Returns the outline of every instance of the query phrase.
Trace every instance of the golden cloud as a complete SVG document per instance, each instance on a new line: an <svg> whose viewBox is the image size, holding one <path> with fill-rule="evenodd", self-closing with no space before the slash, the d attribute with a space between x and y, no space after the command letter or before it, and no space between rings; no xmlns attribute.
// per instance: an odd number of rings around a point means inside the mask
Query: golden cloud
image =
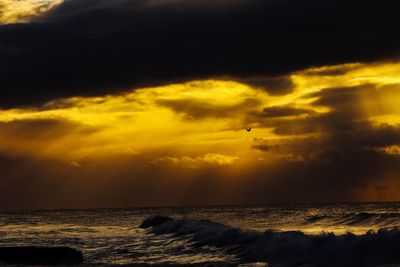
<svg viewBox="0 0 400 267"><path fill-rule="evenodd" d="M81 177L86 181L109 177L109 181L120 180L135 182L151 176L157 184L157 177L168 177L177 187L179 178L208 179L213 176L223 180L218 186L232 186L232 195L237 196L234 190L268 188L273 184L280 183L318 184L318 177L326 177L323 183L343 184L344 192L360 190L347 184L350 179L355 184L373 183L380 176L380 184L387 180L389 185L395 183L391 166L397 162L400 139L400 109L398 103L400 99L400 63L376 63L372 64L350 64L305 70L290 74L291 88L286 94L270 94L261 88L238 82L225 80L203 80L157 87L135 89L124 94L93 97L77 97L54 100L36 108L0 110L0 154L16 157L23 157L60 164L64 180L69 175ZM375 195L370 192L353 195L365 200ZM353 170L348 173L339 173L341 169ZM256 178L260 186L252 186ZM187 183L193 179L182 179ZM248 133L246 127L253 128ZM388 196L392 197L396 195L392 192Z"/></svg>
<svg viewBox="0 0 400 267"><path fill-rule="evenodd" d="M28 22L36 17L41 15L45 13L51 9L61 4L64 0L0 0L0 24L23 23Z"/></svg>

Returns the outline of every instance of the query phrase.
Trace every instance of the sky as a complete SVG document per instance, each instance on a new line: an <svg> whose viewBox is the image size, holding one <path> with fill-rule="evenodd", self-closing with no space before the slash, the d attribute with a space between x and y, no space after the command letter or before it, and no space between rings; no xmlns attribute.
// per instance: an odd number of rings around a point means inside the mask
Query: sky
<svg viewBox="0 0 400 267"><path fill-rule="evenodd" d="M0 209L67 208L236 204L260 204L365 201L400 201L400 35L396 34L400 22L396 1L292 0L44 0L0 0Z"/></svg>

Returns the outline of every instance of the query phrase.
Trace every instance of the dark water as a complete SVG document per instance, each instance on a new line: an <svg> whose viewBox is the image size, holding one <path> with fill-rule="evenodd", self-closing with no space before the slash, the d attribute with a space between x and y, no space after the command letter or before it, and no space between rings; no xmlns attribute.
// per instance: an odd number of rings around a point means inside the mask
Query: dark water
<svg viewBox="0 0 400 267"><path fill-rule="evenodd" d="M16 212L0 212L0 246L18 246L29 245L52 246L69 246L81 250L85 258L85 263L120 264L147 263L153 264L224 263L238 263L268 260L271 246L282 239L288 244L294 242L308 245L315 241L312 237L328 231L336 234L334 242L343 242L337 237L349 232L361 237L371 230L376 231L383 228L392 229L400 226L400 203L372 203L364 204L255 206L226 206L183 208L138 208L116 209L67 210ZM159 227L144 229L138 227L145 219L156 215L164 215L176 219L170 225ZM384 237L393 242L397 241L398 231L391 231ZM376 238L383 240L380 233ZM351 242L358 242L355 236ZM273 230L273 232L263 233L267 230ZM300 231L301 233L294 233L290 231ZM383 241L368 241L369 243Z"/></svg>

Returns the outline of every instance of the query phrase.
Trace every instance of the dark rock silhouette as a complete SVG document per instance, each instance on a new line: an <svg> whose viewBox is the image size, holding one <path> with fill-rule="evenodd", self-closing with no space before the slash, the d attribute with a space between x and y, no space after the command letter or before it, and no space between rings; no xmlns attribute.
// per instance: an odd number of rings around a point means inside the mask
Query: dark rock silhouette
<svg viewBox="0 0 400 267"><path fill-rule="evenodd" d="M83 257L81 252L77 250L71 248L65 247L36 247L30 246L28 247L0 247L0 263L7 264L42 265L56 265L75 264L79 264L83 262Z"/></svg>

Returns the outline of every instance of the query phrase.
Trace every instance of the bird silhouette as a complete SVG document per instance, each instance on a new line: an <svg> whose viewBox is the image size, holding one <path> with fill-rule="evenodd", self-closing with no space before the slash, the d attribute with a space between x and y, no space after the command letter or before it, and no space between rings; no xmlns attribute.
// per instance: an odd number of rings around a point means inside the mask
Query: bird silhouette
<svg viewBox="0 0 400 267"><path fill-rule="evenodd" d="M250 132L252 128L245 128L247 132Z"/></svg>

